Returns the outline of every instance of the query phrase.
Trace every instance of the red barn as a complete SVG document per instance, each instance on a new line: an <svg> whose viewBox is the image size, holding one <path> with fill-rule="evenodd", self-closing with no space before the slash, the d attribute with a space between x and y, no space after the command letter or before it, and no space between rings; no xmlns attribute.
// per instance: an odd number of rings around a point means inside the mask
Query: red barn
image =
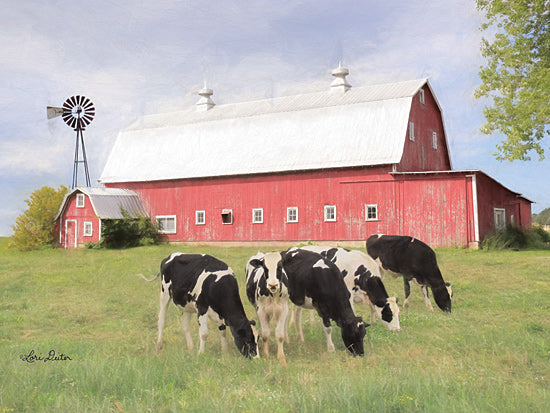
<svg viewBox="0 0 550 413"><path fill-rule="evenodd" d="M229 241L244 242L355 241L362 242L373 233L405 234L417 237L434 246L474 246L487 234L507 224L527 229L531 222L531 201L507 189L481 171L454 171L452 167L441 109L427 79L353 88L346 82L347 69L339 68L332 71L335 78L328 91L218 106L211 100L212 90L202 89L196 107L184 111L147 116L119 134L100 179L106 187L130 189L139 195L149 216L157 220L170 240L194 242Z"/></svg>
<svg viewBox="0 0 550 413"><path fill-rule="evenodd" d="M128 215L135 218L147 215L137 194L127 189L107 188L91 188L77 187L65 196L59 211L56 217L57 229L59 236L59 246L66 248L75 248L89 242L98 242L101 238L101 225L103 219L118 219L123 218L122 210L126 211Z"/></svg>

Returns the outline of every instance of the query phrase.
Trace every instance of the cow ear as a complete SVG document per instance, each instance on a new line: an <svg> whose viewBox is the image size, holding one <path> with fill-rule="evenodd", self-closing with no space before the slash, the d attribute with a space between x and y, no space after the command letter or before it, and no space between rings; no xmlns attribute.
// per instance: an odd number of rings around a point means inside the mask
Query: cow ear
<svg viewBox="0 0 550 413"><path fill-rule="evenodd" d="M258 259L252 259L249 263L250 265L256 268L262 267L262 260Z"/></svg>

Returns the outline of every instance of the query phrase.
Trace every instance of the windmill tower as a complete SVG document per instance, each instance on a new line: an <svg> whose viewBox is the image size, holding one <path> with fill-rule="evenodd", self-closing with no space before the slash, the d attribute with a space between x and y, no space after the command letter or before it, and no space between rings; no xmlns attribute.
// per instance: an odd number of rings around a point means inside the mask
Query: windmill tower
<svg viewBox="0 0 550 413"><path fill-rule="evenodd" d="M85 127L91 123L95 114L95 109L91 100L83 96L71 96L66 100L61 108L57 107L47 107L47 118L49 119L61 116L67 125L73 128L76 132L76 141L75 148L73 172L71 189L75 188L78 184L78 166L83 163L85 175L86 186L90 187L90 180L83 134Z"/></svg>

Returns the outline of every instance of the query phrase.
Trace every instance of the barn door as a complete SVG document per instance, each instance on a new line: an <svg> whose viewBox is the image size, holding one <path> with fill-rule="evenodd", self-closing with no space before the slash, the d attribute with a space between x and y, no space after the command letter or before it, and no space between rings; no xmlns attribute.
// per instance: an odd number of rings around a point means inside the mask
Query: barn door
<svg viewBox="0 0 550 413"><path fill-rule="evenodd" d="M66 220L65 223L65 243L64 247L65 249L70 248L76 248L77 246L77 229L76 220Z"/></svg>

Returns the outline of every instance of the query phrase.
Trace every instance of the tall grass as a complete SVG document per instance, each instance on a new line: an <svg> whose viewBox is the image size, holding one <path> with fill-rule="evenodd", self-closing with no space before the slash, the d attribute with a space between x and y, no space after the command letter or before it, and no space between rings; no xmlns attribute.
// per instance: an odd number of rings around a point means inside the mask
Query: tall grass
<svg viewBox="0 0 550 413"><path fill-rule="evenodd" d="M146 283L134 274L155 275L161 259L176 250L210 253L228 263L237 275L246 312L252 319L256 317L244 294L244 263L258 248L223 248L177 245L150 246L126 250L48 250L23 253L5 248L7 241L0 239L0 412L103 411L147 412L198 411L276 411L479 412L547 411L550 368L550 251L478 251L443 249L437 251L444 278L454 284L453 314L427 311L418 288L413 286L410 308L401 312L401 332L389 332L378 322L367 329L364 358L353 358L344 350L338 327L333 328L336 353L328 354L320 322L312 325L304 317L305 344L297 341L294 329L290 327L290 342L285 348L289 367L282 367L275 359L245 360L232 345L229 354L222 356L217 329L211 328L205 354L186 351L176 307L169 308L165 331L165 344L161 355L155 352L159 283ZM32 351L45 357L51 349L69 356L71 360L25 362L19 357ZM403 298L402 279L384 279L389 293ZM358 306L357 311L369 320L367 310Z"/></svg>

